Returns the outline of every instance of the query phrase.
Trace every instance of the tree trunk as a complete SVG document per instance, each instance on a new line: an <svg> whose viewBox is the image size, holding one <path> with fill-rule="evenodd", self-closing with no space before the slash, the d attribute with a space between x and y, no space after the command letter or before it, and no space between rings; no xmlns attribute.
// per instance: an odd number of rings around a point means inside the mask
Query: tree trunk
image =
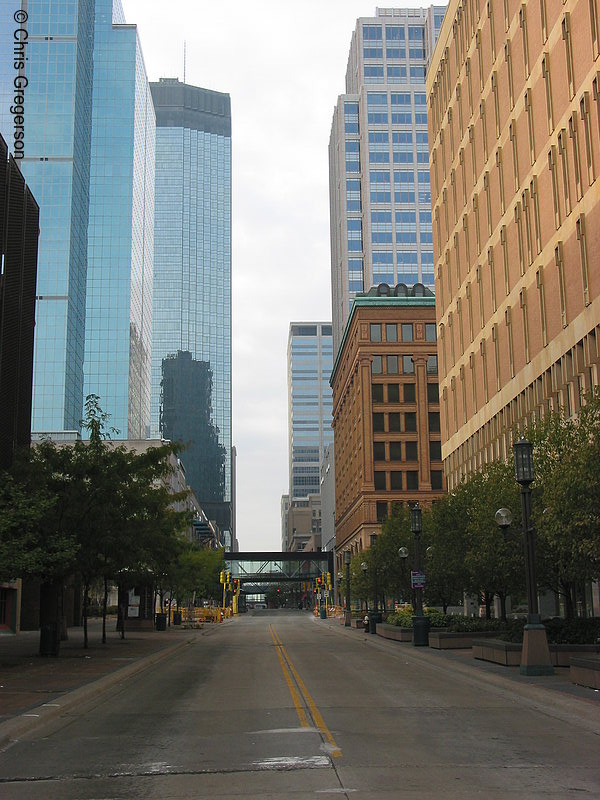
<svg viewBox="0 0 600 800"><path fill-rule="evenodd" d="M493 598L492 594L486 590L484 593L485 616L486 621L491 619L491 602Z"/></svg>
<svg viewBox="0 0 600 800"><path fill-rule="evenodd" d="M587 610L586 587L584 582L580 584L581 609L581 615L584 619L588 617Z"/></svg>
<svg viewBox="0 0 600 800"><path fill-rule="evenodd" d="M506 622L506 604L507 596L506 592L497 592L498 596L500 600L501 618L500 616L502 622Z"/></svg>
<svg viewBox="0 0 600 800"><path fill-rule="evenodd" d="M564 597L565 603L565 615L567 619L572 619L575 617L573 601L572 597L570 584L565 582L561 581L560 585Z"/></svg>
<svg viewBox="0 0 600 800"><path fill-rule="evenodd" d="M104 577L104 591L103 598L102 621L102 643L105 644L106 642L106 623L107 609L108 587L108 581L106 577Z"/></svg>
<svg viewBox="0 0 600 800"><path fill-rule="evenodd" d="M84 591L83 614L84 642L84 649L88 649L88 615L89 593L89 582L86 580L84 584Z"/></svg>

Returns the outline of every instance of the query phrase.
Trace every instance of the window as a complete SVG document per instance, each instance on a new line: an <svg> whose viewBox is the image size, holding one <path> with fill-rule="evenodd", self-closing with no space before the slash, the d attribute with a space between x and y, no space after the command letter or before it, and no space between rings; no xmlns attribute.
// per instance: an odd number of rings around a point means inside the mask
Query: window
<svg viewBox="0 0 600 800"><path fill-rule="evenodd" d="M372 374L382 374L383 370L382 363L382 356L373 356L372 365Z"/></svg>
<svg viewBox="0 0 600 800"><path fill-rule="evenodd" d="M526 288L522 288L519 298L522 316L523 336L523 340L526 364L531 361L529 339L529 328L527 304Z"/></svg>
<svg viewBox="0 0 600 800"><path fill-rule="evenodd" d="M387 365L387 374L398 374L398 356L393 355L389 355L386 357Z"/></svg>
<svg viewBox="0 0 600 800"><path fill-rule="evenodd" d="M415 370L414 368L414 364L413 360L411 356L403 356L402 359L403 370L403 374L414 374Z"/></svg>
<svg viewBox="0 0 600 800"><path fill-rule="evenodd" d="M588 175L588 181L590 185L594 182L595 176L593 152L592 141L592 132L589 105L589 93L585 92L580 101L580 116L583 124L584 132L586 158Z"/></svg>
<svg viewBox="0 0 600 800"><path fill-rule="evenodd" d="M397 324L386 324L386 342L397 342Z"/></svg>
<svg viewBox="0 0 600 800"><path fill-rule="evenodd" d="M427 342L434 342L437 340L436 323L425 323L425 338Z"/></svg>
<svg viewBox="0 0 600 800"><path fill-rule="evenodd" d="M542 338L542 343L544 347L547 345L547 333L546 310L545 296L543 278L543 269L541 266L536 272L536 285L538 290L540 310L540 319Z"/></svg>
<svg viewBox="0 0 600 800"><path fill-rule="evenodd" d="M384 432L385 429L384 424L384 413L373 413L373 432Z"/></svg>
<svg viewBox="0 0 600 800"><path fill-rule="evenodd" d="M390 490L403 490L403 477L402 479L403 473L400 471L392 471L390 474Z"/></svg>
<svg viewBox="0 0 600 800"><path fill-rule="evenodd" d="M439 403L439 383L427 383L427 399L429 403Z"/></svg>
<svg viewBox="0 0 600 800"><path fill-rule="evenodd" d="M441 428L440 427L440 416L439 412L429 412L428 414L429 432L440 432Z"/></svg>
<svg viewBox="0 0 600 800"><path fill-rule="evenodd" d="M556 147L552 146L548 153L548 164L551 175L551 179L553 195L553 199L555 223L555 227L558 231L559 226L560 228L561 220L560 205L558 187L558 182L556 164Z"/></svg>
<svg viewBox="0 0 600 800"><path fill-rule="evenodd" d="M386 490L386 473L383 471L374 471L374 486L375 490Z"/></svg>
<svg viewBox="0 0 600 800"><path fill-rule="evenodd" d="M407 491L418 490L419 486L418 479L418 471L406 471L406 487Z"/></svg>
<svg viewBox="0 0 600 800"><path fill-rule="evenodd" d="M406 461L418 461L418 443L415 441L409 441L405 443L406 457Z"/></svg>
<svg viewBox="0 0 600 800"><path fill-rule="evenodd" d="M571 100L574 97L575 93L572 46L570 24L570 14L565 12L561 25L561 31L563 40L565 44L565 53L567 76Z"/></svg>
<svg viewBox="0 0 600 800"><path fill-rule="evenodd" d="M390 442L389 446L390 452L390 461L402 461L401 442Z"/></svg>
<svg viewBox="0 0 600 800"><path fill-rule="evenodd" d="M404 323L401 325L402 341L405 342L413 342L413 327L412 323Z"/></svg>
<svg viewBox="0 0 600 800"><path fill-rule="evenodd" d="M552 94L550 70L549 55L548 53L544 53L541 64L543 81L544 79L547 117L548 131L550 135L553 131L554 127L553 120L553 113Z"/></svg>
<svg viewBox="0 0 600 800"><path fill-rule="evenodd" d="M400 401L399 384L388 384L387 390L388 398L388 403L399 403Z"/></svg>
<svg viewBox="0 0 600 800"><path fill-rule="evenodd" d="M572 142L573 162L575 183L578 200L582 198L582 185L581 164L579 138L577 120L577 115L575 112L569 119L569 136Z"/></svg>
<svg viewBox="0 0 600 800"><path fill-rule="evenodd" d="M430 441L429 445L430 455L430 461L441 461L441 441Z"/></svg>
<svg viewBox="0 0 600 800"><path fill-rule="evenodd" d="M400 424L400 413L389 413L388 418L388 424L390 432L400 432L401 429Z"/></svg>
<svg viewBox="0 0 600 800"><path fill-rule="evenodd" d="M590 279L589 272L589 264L587 250L585 227L585 216L581 214L576 223L576 232L579 243L580 255L580 261L583 289L583 293L585 305L590 305L589 283Z"/></svg>
<svg viewBox="0 0 600 800"><path fill-rule="evenodd" d="M372 401L380 403L384 402L383 397L383 384L372 384Z"/></svg>
<svg viewBox="0 0 600 800"><path fill-rule="evenodd" d="M373 442L373 455L374 461L385 461L385 442Z"/></svg>
<svg viewBox="0 0 600 800"><path fill-rule="evenodd" d="M384 522L388 515L388 506L387 502L383 501L376 501L376 506L377 522Z"/></svg>
<svg viewBox="0 0 600 800"><path fill-rule="evenodd" d="M526 10L526 5L522 3L519 13L519 24L521 28L522 34L523 56L524 60L525 74L527 78L530 72L528 46Z"/></svg>
<svg viewBox="0 0 600 800"><path fill-rule="evenodd" d="M438 374L438 359L437 355L433 355L428 357L427 362L427 366L426 368L427 374Z"/></svg>
<svg viewBox="0 0 600 800"><path fill-rule="evenodd" d="M443 487L443 472L439 470L432 470L430 474L431 482L431 486L432 490L440 491Z"/></svg>
<svg viewBox="0 0 600 800"><path fill-rule="evenodd" d="M565 211L568 216L571 211L571 203L570 190L569 173L568 156L566 142L566 129L562 129L558 136L558 152L561 162L561 168L563 187L563 193L565 204Z"/></svg>
<svg viewBox="0 0 600 800"><path fill-rule="evenodd" d="M405 432L417 432L417 421L416 412L404 412L405 426Z"/></svg>
<svg viewBox="0 0 600 800"><path fill-rule="evenodd" d="M403 393L404 403L416 403L416 385L413 383L405 383Z"/></svg>

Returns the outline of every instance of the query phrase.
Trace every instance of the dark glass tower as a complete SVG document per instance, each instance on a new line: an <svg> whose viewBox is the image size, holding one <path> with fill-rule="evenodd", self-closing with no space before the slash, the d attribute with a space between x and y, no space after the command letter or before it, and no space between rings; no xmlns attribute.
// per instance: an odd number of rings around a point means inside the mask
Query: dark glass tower
<svg viewBox="0 0 600 800"><path fill-rule="evenodd" d="M233 531L231 508L232 490L231 467L231 116L229 95L184 84L175 79L163 79L150 85L156 113L156 155L151 420L151 434L172 438L166 426L170 413L181 419L181 409L163 407L161 428L161 382L172 368L181 369L186 357L197 366L191 367L190 397L205 397L206 379L201 376L208 369L212 383L210 398L211 416L207 417L205 399L187 406L191 419L187 422L189 434L174 435L188 443L188 449L181 455L190 483L208 516L217 520L222 531ZM217 500L220 475L219 459L203 461L202 446L210 425L225 456L222 497ZM219 474L196 479L192 477L200 463L215 465ZM163 386L163 403L168 398L168 386ZM188 403L189 398L179 395L177 402Z"/></svg>

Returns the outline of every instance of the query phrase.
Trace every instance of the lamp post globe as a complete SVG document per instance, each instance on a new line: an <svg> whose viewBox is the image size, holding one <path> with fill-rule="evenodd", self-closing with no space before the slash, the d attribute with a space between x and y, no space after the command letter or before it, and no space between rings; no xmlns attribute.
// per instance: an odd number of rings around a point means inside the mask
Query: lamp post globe
<svg viewBox="0 0 600 800"><path fill-rule="evenodd" d="M344 627L351 627L351 610L350 606L351 602L350 593L350 570L351 554L349 550L344 551L344 561L346 572L345 612L344 617Z"/></svg>

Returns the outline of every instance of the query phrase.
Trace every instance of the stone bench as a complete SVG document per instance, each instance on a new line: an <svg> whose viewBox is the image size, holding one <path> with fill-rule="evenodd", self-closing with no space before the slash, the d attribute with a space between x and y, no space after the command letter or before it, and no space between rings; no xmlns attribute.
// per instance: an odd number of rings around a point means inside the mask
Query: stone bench
<svg viewBox="0 0 600 800"><path fill-rule="evenodd" d="M509 642L497 639L474 638L472 642L472 654L474 658L500 664L506 666L519 666L521 661L522 644Z"/></svg>
<svg viewBox="0 0 600 800"><path fill-rule="evenodd" d="M406 628L385 623L376 623L376 634L384 638L390 639L403 642L412 642L413 636L413 628Z"/></svg>
<svg viewBox="0 0 600 800"><path fill-rule="evenodd" d="M600 690L600 657L587 656L571 656L570 661L570 679L572 683Z"/></svg>
<svg viewBox="0 0 600 800"><path fill-rule="evenodd" d="M430 631L429 638L429 644L431 648L444 650L447 649L468 649L472 647L474 639L492 638L497 635L497 631L480 631L474 632L460 631L456 632L446 631Z"/></svg>

